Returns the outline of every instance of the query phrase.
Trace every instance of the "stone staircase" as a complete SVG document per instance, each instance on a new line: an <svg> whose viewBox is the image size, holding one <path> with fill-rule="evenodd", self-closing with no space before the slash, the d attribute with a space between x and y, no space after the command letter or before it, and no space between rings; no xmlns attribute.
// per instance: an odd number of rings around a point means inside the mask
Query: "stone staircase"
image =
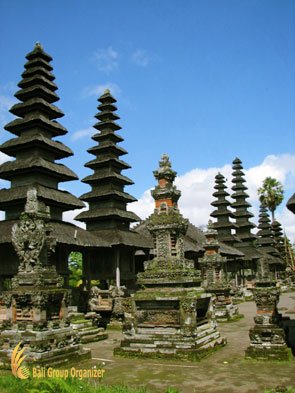
<svg viewBox="0 0 295 393"><path fill-rule="evenodd" d="M71 312L69 315L71 327L79 334L82 344L99 341L108 338L108 336L104 328L99 327L95 326L95 318L93 318L93 315L88 315L93 313L86 314L77 312Z"/></svg>

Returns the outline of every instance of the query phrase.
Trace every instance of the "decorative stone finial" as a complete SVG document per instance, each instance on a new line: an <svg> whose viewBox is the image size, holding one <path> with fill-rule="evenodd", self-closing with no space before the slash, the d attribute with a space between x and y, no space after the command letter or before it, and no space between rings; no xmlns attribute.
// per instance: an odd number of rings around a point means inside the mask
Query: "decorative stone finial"
<svg viewBox="0 0 295 393"><path fill-rule="evenodd" d="M207 228L208 230L212 230L213 228L213 223L211 219L209 219L208 222Z"/></svg>
<svg viewBox="0 0 295 393"><path fill-rule="evenodd" d="M109 89L105 89L103 94L110 94L110 90Z"/></svg>
<svg viewBox="0 0 295 393"><path fill-rule="evenodd" d="M43 50L43 48L40 42L36 42L35 47L35 49L38 49Z"/></svg>
<svg viewBox="0 0 295 393"><path fill-rule="evenodd" d="M163 154L159 162L159 168L155 171L153 171L153 173L156 179L159 179L164 178L172 182L173 182L177 174L178 173L173 170L172 171L172 166L168 154Z"/></svg>

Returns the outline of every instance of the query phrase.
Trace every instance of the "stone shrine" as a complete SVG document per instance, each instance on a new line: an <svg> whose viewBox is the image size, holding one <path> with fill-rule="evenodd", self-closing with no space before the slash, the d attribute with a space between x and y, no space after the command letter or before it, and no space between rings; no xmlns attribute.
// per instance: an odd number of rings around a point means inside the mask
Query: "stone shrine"
<svg viewBox="0 0 295 393"><path fill-rule="evenodd" d="M232 298L230 294L231 288L227 281L226 272L226 264L227 262L226 257L221 256L219 251L220 247L217 237L217 230L213 229L213 224L211 220L209 220L207 232L205 233L206 241L204 245L205 253L203 258L199 259L199 263L203 268L204 286L207 292L213 294L214 313L217 321L227 321L239 318L238 307L233 305Z"/></svg>
<svg viewBox="0 0 295 393"><path fill-rule="evenodd" d="M57 274L54 263L55 242L51 232L49 207L37 200L37 189L28 189L25 211L21 214L19 222L12 227L12 242L20 262L18 272L12 280L12 289L2 293L6 317L2 322L2 328L0 336L0 367L10 367L10 358L13 350L21 341L26 349L26 362L46 366L91 357L90 351L82 349L79 336L75 333L68 320L67 309L69 298L69 290L62 288L63 278Z"/></svg>
<svg viewBox="0 0 295 393"><path fill-rule="evenodd" d="M261 360L288 360L291 356L291 350L287 347L284 330L278 326L282 316L278 313L277 307L280 296L280 290L270 276L269 265L267 259L264 258L259 261L258 272L258 277L253 291L254 295L254 299L257 309L256 315L254 318L255 326L249 330L250 344L246 351L246 358L253 358Z"/></svg>
<svg viewBox="0 0 295 393"><path fill-rule="evenodd" d="M158 180L158 184L152 192L155 203L154 213L147 219L147 226L154 239L154 259L145 262L145 271L137 275L138 283L141 288L129 299L129 309L125 314L124 329L123 327L124 338L119 347L113 353L126 356L163 357L196 360L206 355L212 350L226 343L225 339L221 337L212 318L211 295L205 292L200 286L201 280L199 272L195 270L193 261L185 259L183 247L183 237L187 231L188 222L180 213L177 204L180 194L173 183L177 173L172 170L168 155L162 155L159 169L154 172L154 176Z"/></svg>

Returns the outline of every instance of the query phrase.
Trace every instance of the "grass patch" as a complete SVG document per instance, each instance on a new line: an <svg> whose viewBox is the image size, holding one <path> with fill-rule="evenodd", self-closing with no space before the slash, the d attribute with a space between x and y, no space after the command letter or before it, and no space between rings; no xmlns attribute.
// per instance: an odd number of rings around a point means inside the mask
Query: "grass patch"
<svg viewBox="0 0 295 393"><path fill-rule="evenodd" d="M291 387L277 386L276 388L272 389L268 389L264 390L264 393L295 393L295 387Z"/></svg>
<svg viewBox="0 0 295 393"><path fill-rule="evenodd" d="M111 386L101 385L100 382L75 379L71 378L64 379L58 378L44 378L36 379L30 378L26 380L20 380L11 375L7 376L1 376L0 381L0 389L1 393L152 393L144 387L134 388L123 385ZM173 388L168 388L162 392L165 393L179 393L179 391Z"/></svg>
<svg viewBox="0 0 295 393"><path fill-rule="evenodd" d="M231 323L236 322L242 319L243 317L244 319L244 314L240 314L236 315L231 318L227 319L222 319L224 320L216 318L218 323Z"/></svg>

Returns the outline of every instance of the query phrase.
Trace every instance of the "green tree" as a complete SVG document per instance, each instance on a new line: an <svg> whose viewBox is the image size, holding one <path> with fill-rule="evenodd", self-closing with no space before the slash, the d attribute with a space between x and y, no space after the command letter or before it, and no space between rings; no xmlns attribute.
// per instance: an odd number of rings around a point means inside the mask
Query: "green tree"
<svg viewBox="0 0 295 393"><path fill-rule="evenodd" d="M77 287L81 284L82 280L83 268L83 258L81 253L79 252L71 252L69 256L68 266L70 271L69 281L69 285L72 287Z"/></svg>
<svg viewBox="0 0 295 393"><path fill-rule="evenodd" d="M263 182L262 187L259 188L257 192L258 192L259 199L261 203L267 207L270 211L272 216L272 223L275 219L274 213L277 207L283 200L283 195L284 193L282 184L276 179L271 177L266 177Z"/></svg>

